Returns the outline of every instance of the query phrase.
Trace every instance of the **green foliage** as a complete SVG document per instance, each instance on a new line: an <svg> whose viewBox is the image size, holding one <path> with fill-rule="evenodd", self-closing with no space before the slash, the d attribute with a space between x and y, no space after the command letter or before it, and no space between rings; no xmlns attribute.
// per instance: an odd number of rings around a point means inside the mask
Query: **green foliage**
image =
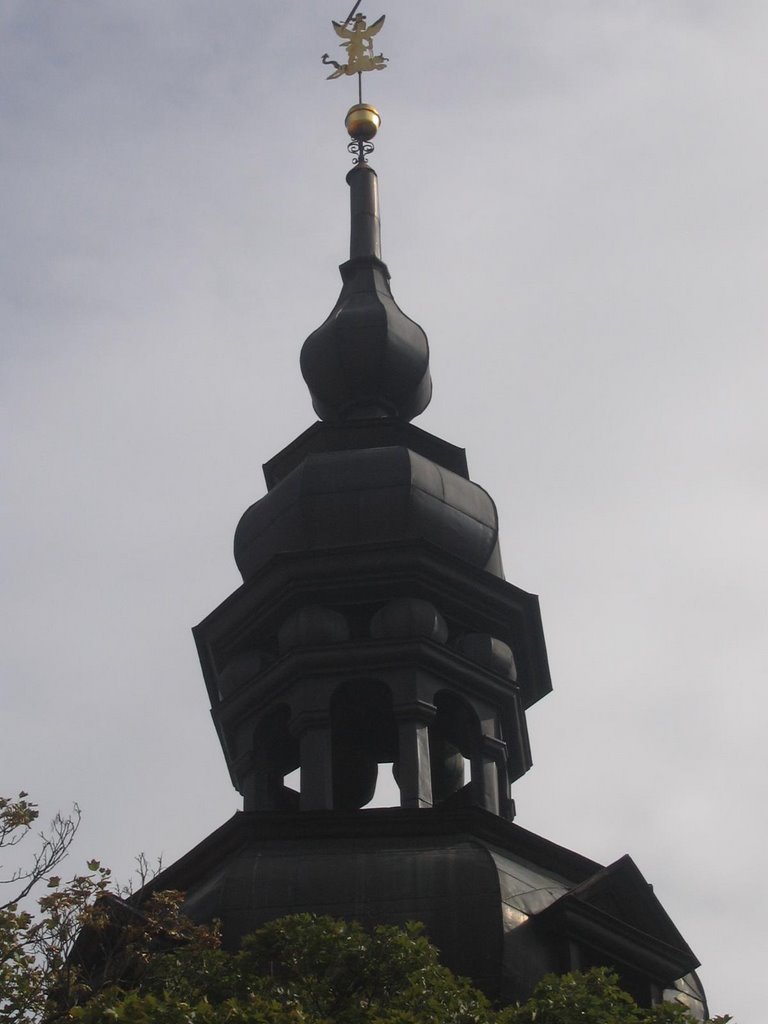
<svg viewBox="0 0 768 1024"><path fill-rule="evenodd" d="M0 1017L6 1021L43 1020L51 991L70 983L67 956L73 936L80 930L84 907L106 886L109 872L96 863L85 875L75 876L68 885L62 886L60 877L51 873L65 857L79 825L80 813L76 805L70 816L56 815L48 828L35 835L36 843L25 864L0 879L7 899L0 907ZM37 805L28 800L28 793L22 792L15 798L0 797L0 850L4 851L21 846L33 836L32 830L39 816ZM46 882L46 892L37 901L37 914L33 914L24 904L32 889Z"/></svg>
<svg viewBox="0 0 768 1024"><path fill-rule="evenodd" d="M213 930L196 926L180 914L181 893L162 893L150 900L138 915L110 890L114 888L110 870L93 858L86 863L87 870L66 880L54 871L66 856L79 825L81 815L76 805L70 816L56 815L48 828L36 834L32 831L40 813L24 791L15 798L0 797L0 854L18 846L23 853L30 840L35 841L25 865L0 878L0 885L9 898L0 907L0 1022L18 1024L29 1021L45 1024L69 1019L68 1011L106 985L129 984L141 976L158 948L182 942L195 950L218 944ZM73 954L80 935L90 935L98 970ZM139 871L147 871L146 860L139 859ZM42 890L36 899L31 895L34 889Z"/></svg>
<svg viewBox="0 0 768 1024"><path fill-rule="evenodd" d="M605 968L596 968L585 973L575 972L563 975L547 975L539 983L530 999L523 1005L503 1010L498 1017L498 1024L689 1024L691 1018L683 1006L672 1003L664 1003L651 1009L640 1008L630 995L621 989L617 976ZM729 1017L714 1019L710 1024L727 1024Z"/></svg>
<svg viewBox="0 0 768 1024"><path fill-rule="evenodd" d="M322 1024L329 1021L340 1024L490 1024L495 1018L485 997L464 979L459 979L439 963L437 952L422 934L421 925L404 928L381 926L369 933L358 924L310 915L300 915L269 923L245 939L238 953L185 948L154 957L139 985L138 991L127 995L115 989L74 1013L80 1024L101 1024L111 1019L133 1024L148 1020L223 1022L238 1021L271 1024ZM184 1017L173 1016L181 1008Z"/></svg>
<svg viewBox="0 0 768 1024"><path fill-rule="evenodd" d="M152 1021L192 1024L393 1024L691 1024L684 1007L670 1003L644 1010L620 987L616 976L605 969L544 978L525 1004L497 1010L467 980L458 978L439 963L437 952L424 936L421 926L379 927L368 933L358 924L310 915L300 915L271 922L244 940L240 951L230 954L221 950L182 948L154 957L135 991L109 990L72 1014L79 1024L141 1024ZM728 1018L719 1018L710 1024L726 1024Z"/></svg>

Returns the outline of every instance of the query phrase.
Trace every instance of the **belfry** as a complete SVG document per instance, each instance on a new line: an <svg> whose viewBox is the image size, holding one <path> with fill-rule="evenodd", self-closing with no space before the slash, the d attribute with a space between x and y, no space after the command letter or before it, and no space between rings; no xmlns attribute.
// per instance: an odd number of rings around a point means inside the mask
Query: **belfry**
<svg viewBox="0 0 768 1024"><path fill-rule="evenodd" d="M381 249L378 179L368 160L381 118L360 92L345 121L355 162L347 177L351 207L350 258L341 265L342 290L328 317L303 343L300 365L318 420L264 465L267 493L245 511L236 529L233 553L244 582L194 629L214 722L233 784L243 797L243 809L150 884L187 892L185 911L196 920L220 919L226 947L269 919L306 911L357 919L365 924L422 921L447 965L504 1002L525 998L544 973L610 965L641 1006L676 998L703 1021L707 1006L695 972L698 961L629 856L605 867L518 826L511 787L531 766L526 713L552 689L538 600L503 577L496 504L469 476L464 450L411 424L431 400L427 334L394 301ZM383 25L358 14L334 26L349 55L347 65L324 58L336 78L385 68L386 58L373 52L372 38ZM379 775L391 767L399 806L368 809Z"/></svg>

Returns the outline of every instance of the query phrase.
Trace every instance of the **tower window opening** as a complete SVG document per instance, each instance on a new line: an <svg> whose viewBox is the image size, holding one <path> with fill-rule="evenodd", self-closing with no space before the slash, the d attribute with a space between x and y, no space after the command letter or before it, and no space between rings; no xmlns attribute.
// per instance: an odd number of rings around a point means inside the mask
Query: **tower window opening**
<svg viewBox="0 0 768 1024"><path fill-rule="evenodd" d="M378 767L378 773L374 795L365 807L370 808L382 808L399 806L400 800L399 788L393 776L393 762L381 762Z"/></svg>
<svg viewBox="0 0 768 1024"><path fill-rule="evenodd" d="M331 704L332 771L333 785L333 808L341 810L360 809L371 804L379 787L382 774L386 777L390 774L380 772L380 765L393 763L397 750L397 732L393 714L391 693L385 685L375 680L356 680L342 684L334 694Z"/></svg>

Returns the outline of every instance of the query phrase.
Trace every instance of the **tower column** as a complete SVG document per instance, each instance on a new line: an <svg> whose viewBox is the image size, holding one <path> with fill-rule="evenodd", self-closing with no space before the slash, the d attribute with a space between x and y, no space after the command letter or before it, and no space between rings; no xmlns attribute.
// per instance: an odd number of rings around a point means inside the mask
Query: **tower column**
<svg viewBox="0 0 768 1024"><path fill-rule="evenodd" d="M507 801L506 787L502 783L506 769L506 744L495 736L483 735L477 752L472 759L472 771L473 787L479 804L491 813L500 814L502 804L506 805Z"/></svg>
<svg viewBox="0 0 768 1024"><path fill-rule="evenodd" d="M331 810L333 805L332 766L331 721L329 712L325 711L302 712L291 722L291 731L298 737L300 746L300 810Z"/></svg>
<svg viewBox="0 0 768 1024"><path fill-rule="evenodd" d="M395 715L398 725L399 754L397 779L400 790L400 803L402 807L416 808L431 807L433 803L429 747L428 725L436 713L436 707L424 701L417 701L412 703L395 707Z"/></svg>
<svg viewBox="0 0 768 1024"><path fill-rule="evenodd" d="M276 803L274 797L274 787L269 775L269 768L266 757L262 751L257 750L253 753L251 767L245 776L243 785L244 811L267 811L276 809Z"/></svg>

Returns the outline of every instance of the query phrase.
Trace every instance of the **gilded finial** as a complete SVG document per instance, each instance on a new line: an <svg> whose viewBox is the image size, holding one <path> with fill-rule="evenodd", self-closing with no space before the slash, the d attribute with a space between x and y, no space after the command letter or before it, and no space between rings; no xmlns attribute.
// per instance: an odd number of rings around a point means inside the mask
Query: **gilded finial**
<svg viewBox="0 0 768 1024"><path fill-rule="evenodd" d="M330 58L327 53L322 56L322 62L334 68L328 79L358 74L358 103L351 107L345 118L345 126L352 140L347 147L354 156L355 165L367 164L367 154L373 151L372 140L381 124L381 116L374 106L362 102L362 73L370 71L385 69L389 60L380 53L375 55L373 39L383 27L385 15L381 16L369 26L364 14L355 12L362 0L358 0L343 23L332 21L335 32L343 41L339 44L347 49L347 62L343 64Z"/></svg>

